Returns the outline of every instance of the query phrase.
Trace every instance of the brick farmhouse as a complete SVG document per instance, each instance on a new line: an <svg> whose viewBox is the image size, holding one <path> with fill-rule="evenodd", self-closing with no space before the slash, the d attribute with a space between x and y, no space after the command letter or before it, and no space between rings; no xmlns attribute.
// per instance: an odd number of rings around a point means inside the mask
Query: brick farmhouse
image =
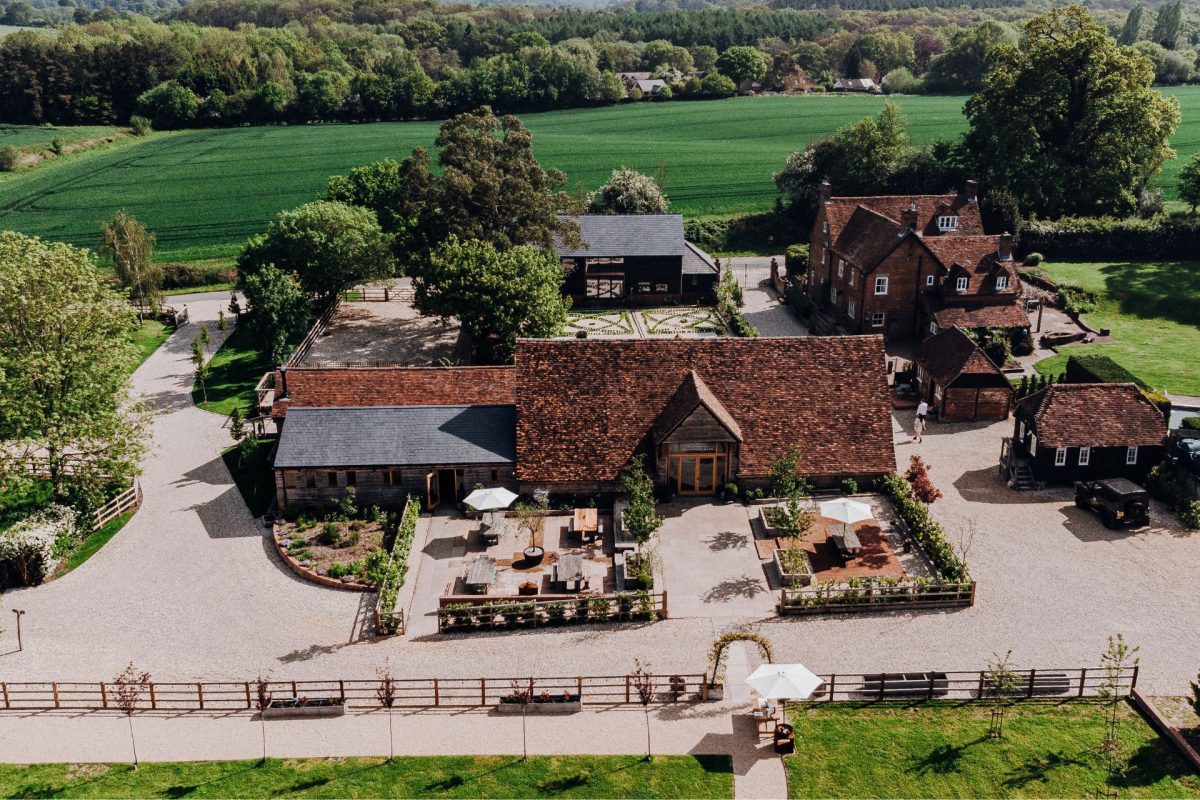
<svg viewBox="0 0 1200 800"><path fill-rule="evenodd" d="M522 491L545 489L556 494L608 495L617 489L617 474L636 454L644 454L658 484L682 496L713 495L729 481L743 487L766 485L772 463L798 446L802 473L815 483L829 485L849 476L865 482L895 469L882 337L643 340L520 340L512 367L291 367L278 375L279 396L272 410L281 432L274 467L279 508L330 505L354 486L361 503L393 507L414 493L429 507L456 501L478 485L503 485Z"/></svg>
<svg viewBox="0 0 1200 800"><path fill-rule="evenodd" d="M921 339L950 327L1027 329L1030 322L1018 302L1019 284L1010 234L988 235L984 232L975 182L969 181L960 194L858 197L832 197L830 184L824 182L812 235L807 294L840 333L883 333L888 340Z"/></svg>

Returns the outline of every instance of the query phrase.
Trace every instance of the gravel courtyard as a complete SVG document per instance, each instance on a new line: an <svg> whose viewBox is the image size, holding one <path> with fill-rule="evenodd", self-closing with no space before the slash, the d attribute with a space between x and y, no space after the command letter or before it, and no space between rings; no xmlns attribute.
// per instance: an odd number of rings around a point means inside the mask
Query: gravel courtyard
<svg viewBox="0 0 1200 800"><path fill-rule="evenodd" d="M625 674L638 655L657 671L699 672L714 633L738 625L755 627L773 639L780 660L803 662L818 672L923 669L978 669L995 652L1012 648L1017 667L1097 666L1108 635L1119 631L1142 648L1142 685L1156 693L1183 693L1200 666L1200 595L1195 588L1195 565L1200 562L1200 534L1186 534L1156 505L1156 528L1115 534L1073 506L1068 490L1018 494L1004 487L994 470L1002 438L1012 425L934 425L921 445L908 444L908 414L894 422L898 459L905 465L911 452L920 452L933 467L932 478L945 494L933 510L955 538L969 544L968 560L980 587L975 608L866 616L775 618L761 596L705 615L702 602L690 604L697 614L662 622L442 637L420 629L401 639L373 640L363 634L372 597L309 585L286 570L245 508L218 454L230 442L224 419L191 406L188 350L195 325L169 340L135 375L135 389L159 409L143 481L147 502L126 528L82 568L46 586L8 593L4 606L24 609L24 650L18 653L10 617L0 638L0 671L6 680L108 680L131 660L160 680L334 677L368 677L387 658L397 675L426 676ZM675 559L687 558L687 528L707 560L719 554L705 542L720 533L698 523L672 531L665 548ZM186 298L194 320L214 320L226 294ZM422 519L416 550L427 547L432 520ZM707 514L695 508L680 518L701 520ZM670 605L684 613L689 601L673 597ZM744 573L738 559L727 579Z"/></svg>

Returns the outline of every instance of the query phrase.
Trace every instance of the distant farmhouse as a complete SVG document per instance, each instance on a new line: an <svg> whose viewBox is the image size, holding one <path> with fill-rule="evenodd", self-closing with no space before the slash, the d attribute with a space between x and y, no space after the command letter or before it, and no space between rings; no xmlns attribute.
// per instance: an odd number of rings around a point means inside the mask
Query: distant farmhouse
<svg viewBox="0 0 1200 800"><path fill-rule="evenodd" d="M563 289L579 305L656 304L666 302L700 302L711 300L719 273L717 266L709 255L684 238L682 217L678 215L585 215L565 218L579 225L584 246L579 248L557 245L555 250L565 268L569 269Z"/></svg>
<svg viewBox="0 0 1200 800"><path fill-rule="evenodd" d="M811 261L807 290L832 332L884 334L888 340L920 339L951 327L1027 329L1030 321L1018 302L1019 283L1010 234L985 235L974 181L969 181L960 194L899 196L833 197L828 183L822 183L818 212L811 235Z"/></svg>
<svg viewBox="0 0 1200 800"><path fill-rule="evenodd" d="M665 80L651 77L652 73L648 72L621 72L616 74L625 85L626 91L630 91L635 88L639 89L644 96L652 96L658 93L666 84Z"/></svg>
<svg viewBox="0 0 1200 800"><path fill-rule="evenodd" d="M833 83L833 91L856 92L878 92L881 90L876 81L870 78L839 78Z"/></svg>
<svg viewBox="0 0 1200 800"><path fill-rule="evenodd" d="M618 472L637 454L644 454L658 484L681 496L715 495L729 482L744 487L766 486L771 465L795 446L801 449L800 471L817 485L835 485L848 476L865 482L896 469L881 337L644 340L520 340L512 367L294 367L280 371L273 414L281 432L274 467L279 508L330 506L354 486L359 503L395 507L412 492L430 509L459 500L478 484L503 485L525 492L542 488L558 494L602 494L616 492Z"/></svg>

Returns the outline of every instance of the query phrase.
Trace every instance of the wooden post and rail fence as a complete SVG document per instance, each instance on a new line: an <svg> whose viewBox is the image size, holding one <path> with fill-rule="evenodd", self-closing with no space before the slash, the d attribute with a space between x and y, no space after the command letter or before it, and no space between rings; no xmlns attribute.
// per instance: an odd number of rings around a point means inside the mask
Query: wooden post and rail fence
<svg viewBox="0 0 1200 800"><path fill-rule="evenodd" d="M142 503L143 495L139 480L135 480L131 486L94 512L91 527L92 532L98 530L112 520L129 511L136 510Z"/></svg>

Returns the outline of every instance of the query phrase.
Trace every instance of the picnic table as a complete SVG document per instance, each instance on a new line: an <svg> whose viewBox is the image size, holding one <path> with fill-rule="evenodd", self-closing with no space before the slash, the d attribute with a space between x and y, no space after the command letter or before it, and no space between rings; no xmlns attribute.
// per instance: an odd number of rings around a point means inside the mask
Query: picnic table
<svg viewBox="0 0 1200 800"><path fill-rule="evenodd" d="M484 555L479 555L469 565L464 581L466 588L470 591L484 591L496 582L497 574L497 568L495 559Z"/></svg>
<svg viewBox="0 0 1200 800"><path fill-rule="evenodd" d="M862 545L853 528L845 527L842 533L833 535L829 538L839 552L845 557L856 557L861 551Z"/></svg>
<svg viewBox="0 0 1200 800"><path fill-rule="evenodd" d="M584 577L583 570L583 557L578 554L566 554L559 557L556 567L557 581L564 583L568 590L577 591Z"/></svg>
<svg viewBox="0 0 1200 800"><path fill-rule="evenodd" d="M574 508L572 529L576 532L586 537L594 535L598 532L599 523L598 518L598 510L595 508Z"/></svg>
<svg viewBox="0 0 1200 800"><path fill-rule="evenodd" d="M504 512L486 512L483 516L483 527L482 531L486 544L491 545L497 544L504 530L506 522L506 518Z"/></svg>

